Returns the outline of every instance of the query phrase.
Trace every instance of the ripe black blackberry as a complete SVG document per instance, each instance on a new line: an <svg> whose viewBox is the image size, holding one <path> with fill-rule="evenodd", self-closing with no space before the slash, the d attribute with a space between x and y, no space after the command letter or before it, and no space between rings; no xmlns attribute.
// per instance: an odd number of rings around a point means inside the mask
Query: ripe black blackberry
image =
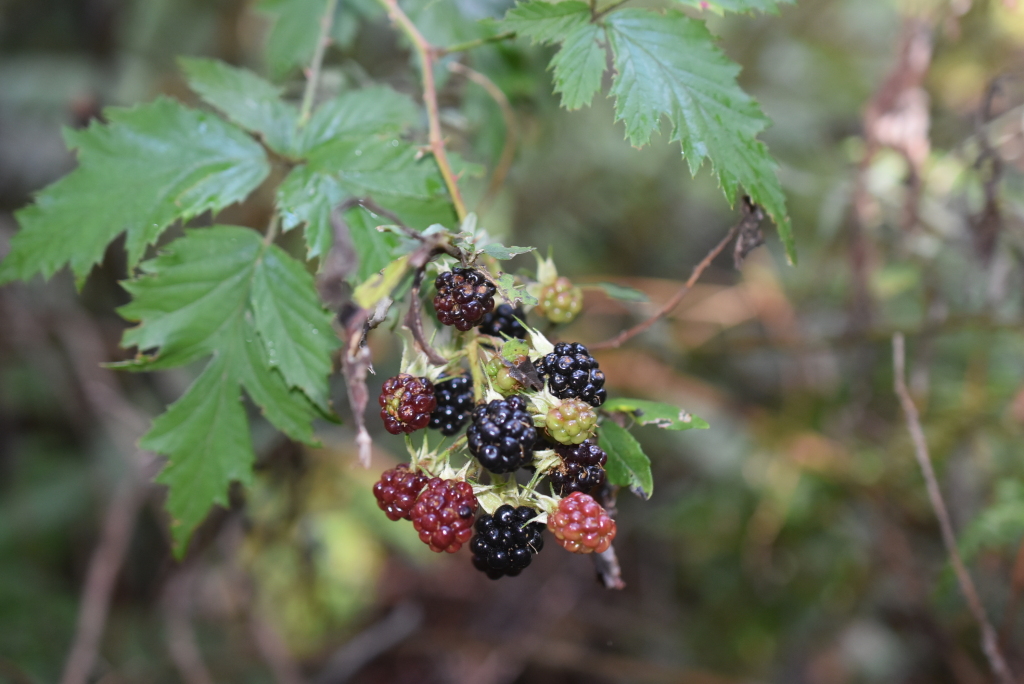
<svg viewBox="0 0 1024 684"><path fill-rule="evenodd" d="M537 516L537 511L525 506L514 508L509 505L502 505L491 515L480 516L475 524L476 534L470 542L474 566L492 579L498 579L504 576L516 576L530 564L533 555L539 552L543 547L543 524L527 522Z"/></svg>
<svg viewBox="0 0 1024 684"><path fill-rule="evenodd" d="M474 398L471 379L466 375L461 375L438 383L434 385L437 407L430 416L429 428L441 430L443 435L450 436L456 434L468 420L474 406Z"/></svg>
<svg viewBox="0 0 1024 684"><path fill-rule="evenodd" d="M472 423L467 431L469 450L484 468L494 473L505 473L514 471L530 462L538 436L531 415L526 412L526 403L519 395L505 400L493 400L485 405L477 406L472 415Z"/></svg>
<svg viewBox="0 0 1024 684"><path fill-rule="evenodd" d="M559 399L580 398L596 408L605 402L608 394L604 388L605 378L604 373L599 369L597 361L591 356L584 345L577 343L563 343L555 344L553 352L546 355L536 365L540 374L547 377L548 390Z"/></svg>
<svg viewBox="0 0 1024 684"><path fill-rule="evenodd" d="M507 303L501 303L494 311L484 315L480 322L479 329L481 333L498 337L507 336L511 338L522 339L527 339L527 331L520 321L525 320L526 315L521 306L514 309Z"/></svg>
<svg viewBox="0 0 1024 684"><path fill-rule="evenodd" d="M438 318L444 325L452 325L461 331L466 331L480 323L483 316L493 310L494 306L493 296L497 288L480 272L474 269L455 268L437 275L435 282L437 292L433 301Z"/></svg>
<svg viewBox="0 0 1024 684"><path fill-rule="evenodd" d="M552 485L558 496L564 497L574 492L589 493L605 483L606 477L604 466L607 461L607 454L590 439L578 445L558 445L553 447L562 460L561 464L548 474Z"/></svg>

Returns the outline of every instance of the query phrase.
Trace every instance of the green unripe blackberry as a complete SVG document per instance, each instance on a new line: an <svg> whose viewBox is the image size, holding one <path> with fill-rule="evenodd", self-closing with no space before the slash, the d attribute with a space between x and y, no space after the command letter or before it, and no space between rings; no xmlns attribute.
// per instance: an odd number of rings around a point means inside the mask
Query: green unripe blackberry
<svg viewBox="0 0 1024 684"><path fill-rule="evenodd" d="M597 423L597 415L593 408L586 402L580 399L573 398L564 400L558 405L552 407L545 416L545 428L549 436L558 443L565 444L581 444L594 435Z"/></svg>
<svg viewBox="0 0 1024 684"><path fill-rule="evenodd" d="M583 294L580 288L574 286L568 278L558 277L555 281L541 290L536 310L553 323L569 323L582 311L583 299Z"/></svg>

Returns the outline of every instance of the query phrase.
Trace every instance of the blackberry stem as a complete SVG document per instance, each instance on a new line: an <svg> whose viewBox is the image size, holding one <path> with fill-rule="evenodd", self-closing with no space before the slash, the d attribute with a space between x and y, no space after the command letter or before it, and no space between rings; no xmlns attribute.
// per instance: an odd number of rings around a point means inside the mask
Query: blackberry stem
<svg viewBox="0 0 1024 684"><path fill-rule="evenodd" d="M473 385L474 400L476 404L481 403L484 397L484 375L482 371L479 349L479 335L474 327L471 339L467 346L467 353Z"/></svg>

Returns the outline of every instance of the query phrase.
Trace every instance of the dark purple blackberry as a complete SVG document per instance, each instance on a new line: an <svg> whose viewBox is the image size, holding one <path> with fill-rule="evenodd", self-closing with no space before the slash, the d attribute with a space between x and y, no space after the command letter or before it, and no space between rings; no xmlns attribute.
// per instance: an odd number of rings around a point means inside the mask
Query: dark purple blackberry
<svg viewBox="0 0 1024 684"><path fill-rule="evenodd" d="M558 496L564 497L574 492L589 493L604 483L607 478L603 467L607 461L607 454L590 439L578 445L558 445L554 447L556 452L562 458L562 463L548 475L554 489Z"/></svg>
<svg viewBox="0 0 1024 684"><path fill-rule="evenodd" d="M463 332L479 324L483 316L493 310L494 306L493 296L497 288L480 272L474 269L455 268L437 275L435 282L437 292L433 301L434 307L441 324L451 325Z"/></svg>
<svg viewBox="0 0 1024 684"><path fill-rule="evenodd" d="M380 414L387 431L393 434L408 433L427 427L431 414L436 407L433 384L425 378L402 373L385 381L379 396Z"/></svg>
<svg viewBox="0 0 1024 684"><path fill-rule="evenodd" d="M472 414L472 423L467 431L469 450L484 468L494 473L505 473L514 471L531 461L538 434L531 416L526 411L526 403L520 396L514 396L505 400L492 400L489 404L478 406Z"/></svg>
<svg viewBox="0 0 1024 684"><path fill-rule="evenodd" d="M502 303L494 311L483 316L479 325L479 329L481 333L501 338L503 335L511 338L522 339L527 339L527 331L520 321L526 319L526 314L521 307L512 308L508 303Z"/></svg>
<svg viewBox="0 0 1024 684"><path fill-rule="evenodd" d="M577 343L559 343L554 346L554 351L541 359L536 365L540 374L547 377L548 390L559 399L580 398L596 408L605 402L608 394L604 388L605 378L604 373L599 369L597 361L591 356L584 345Z"/></svg>
<svg viewBox="0 0 1024 684"><path fill-rule="evenodd" d="M474 398L471 379L466 375L461 375L435 384L434 389L437 402L437 407L430 416L429 428L440 430L443 435L450 436L456 434L468 420L474 406Z"/></svg>
<svg viewBox="0 0 1024 684"><path fill-rule="evenodd" d="M539 552L543 547L542 533L544 526L538 523L527 523L536 516L538 512L528 507L522 506L515 508L509 505L502 505L491 515L480 516L475 524L476 534L470 542L474 566L492 579L498 579L504 576L516 576L530 564L533 555Z"/></svg>

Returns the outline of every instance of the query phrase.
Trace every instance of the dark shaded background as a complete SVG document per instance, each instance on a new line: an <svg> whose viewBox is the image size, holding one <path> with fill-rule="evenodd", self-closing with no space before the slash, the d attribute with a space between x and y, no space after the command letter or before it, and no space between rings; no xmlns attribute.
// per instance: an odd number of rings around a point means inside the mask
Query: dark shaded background
<svg viewBox="0 0 1024 684"><path fill-rule="evenodd" d="M160 490L149 490L141 504L99 651L95 682L602 682L973 683L991 681L975 627L953 580L892 387L890 335L900 329L909 335L910 378L964 553L1014 669L1024 675L1024 635L1016 617L1024 582L1024 341L1022 337L1024 9L1006 1L803 0L776 16L710 17L729 54L745 67L741 80L776 123L764 137L781 163L800 251L800 267L787 267L774 234L737 272L724 254L669 319L620 350L599 354L612 394L675 402L711 422L709 432L637 431L654 463L655 495L649 502L620 498L618 550L628 588L610 593L595 584L590 560L549 549L522 577L492 583L471 568L465 553L439 558L377 510L368 489L382 468L401 459L402 442L378 430L374 469L357 469L349 427L323 427L324 449L297 448L258 424L259 484L233 493L234 508L212 514L183 565L170 558ZM0 289L0 682L57 682L72 638L83 581L110 504L122 492L136 419L155 415L191 381L188 370L141 376L102 371L97 363L120 358L122 253L117 245L78 296L68 275ZM523 140L505 189L483 221L512 244L551 245L562 273L582 283L609 280L637 287L662 303L736 218L706 172L693 180L665 135L640 152L629 147L606 99L573 114L558 110L545 69L548 54L523 42L471 52L464 61L491 76L511 98ZM37 190L74 167L58 129L83 125L108 105L127 105L165 92L191 101L173 60L176 54L210 55L261 71L267 22L243 0L0 0L0 255L17 226L12 215ZM324 90L379 80L415 94L409 55L378 13L340 24ZM441 92L450 144L474 161L493 166L505 137L500 112L481 90L452 77ZM593 343L642 318L654 305L625 305L588 290L586 314L563 337ZM463 24L444 18L455 8L466 20L501 15L506 5L488 0L436 0L429 35L439 45L457 42ZM374 341L378 384L397 368L396 344L380 333ZM242 225L265 225L267 198L224 212ZM479 198L484 182L469 180L468 195ZM345 417L344 389L338 383L333 394ZM292 73L288 91L301 92L300 74Z"/></svg>

